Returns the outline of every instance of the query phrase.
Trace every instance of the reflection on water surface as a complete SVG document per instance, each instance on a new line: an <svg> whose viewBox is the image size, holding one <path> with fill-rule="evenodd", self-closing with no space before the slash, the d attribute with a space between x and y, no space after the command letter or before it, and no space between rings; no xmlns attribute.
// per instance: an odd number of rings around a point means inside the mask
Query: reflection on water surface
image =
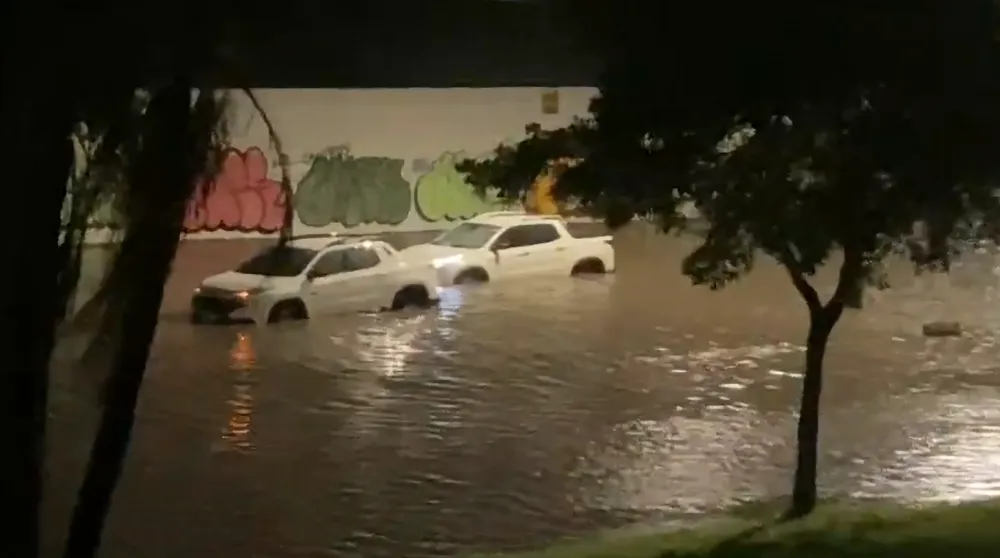
<svg viewBox="0 0 1000 558"><path fill-rule="evenodd" d="M107 534L107 558L243 555L275 558L340 555L431 556L464 551L517 548L636 521L657 521L720 508L737 501L787 493L802 355L805 313L782 272L762 266L752 277L720 293L694 288L676 272L682 250L677 240L628 239L619 241L619 273L613 277L446 289L437 310L352 316L270 327L190 327L167 309L152 359L134 445ZM900 273L893 290L876 295L863 312L847 316L833 337L824 402L822 486L831 492L905 499L954 499L1000 496L1000 415L996 333L1000 324L991 263L971 261L942 284ZM53 437L59 446L49 514L64 514L72 494L71 471L83 464L94 401L66 390L55 394ZM924 340L918 333L923 320L955 318L970 325L965 337ZM178 267L197 270L216 260L188 247Z"/></svg>

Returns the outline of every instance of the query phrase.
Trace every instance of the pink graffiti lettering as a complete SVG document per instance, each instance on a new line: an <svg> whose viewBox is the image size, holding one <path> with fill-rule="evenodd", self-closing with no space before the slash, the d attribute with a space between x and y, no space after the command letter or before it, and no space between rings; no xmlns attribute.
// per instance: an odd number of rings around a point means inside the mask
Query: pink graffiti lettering
<svg viewBox="0 0 1000 558"><path fill-rule="evenodd" d="M221 170L210 185L200 184L187 209L183 229L188 233L222 231L273 233L279 231L283 223L286 201L279 182L268 178L268 160L260 148L252 147L243 152L234 149L226 150Z"/></svg>

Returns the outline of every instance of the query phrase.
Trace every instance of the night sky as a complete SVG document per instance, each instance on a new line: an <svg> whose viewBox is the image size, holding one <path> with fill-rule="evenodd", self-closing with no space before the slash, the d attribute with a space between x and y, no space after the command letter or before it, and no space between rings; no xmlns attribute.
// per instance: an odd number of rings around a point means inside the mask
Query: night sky
<svg viewBox="0 0 1000 558"><path fill-rule="evenodd" d="M303 0L284 0L285 10L264 15L265 25L245 31L240 49L246 70L258 87L470 87L593 85L601 68L594 48L588 47L561 5L540 0L420 0L312 1L309 7L296 7Z"/></svg>

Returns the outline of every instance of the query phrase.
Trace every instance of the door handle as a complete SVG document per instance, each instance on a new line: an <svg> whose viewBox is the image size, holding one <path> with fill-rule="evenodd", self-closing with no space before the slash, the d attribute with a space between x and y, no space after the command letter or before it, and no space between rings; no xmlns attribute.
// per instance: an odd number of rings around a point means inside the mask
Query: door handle
<svg viewBox="0 0 1000 558"><path fill-rule="evenodd" d="M566 250L566 247L558 247L557 249L556 247L556 252L562 252Z"/></svg>
<svg viewBox="0 0 1000 558"><path fill-rule="evenodd" d="M528 253L520 253L519 255L518 253L516 257L525 257L531 255Z"/></svg>

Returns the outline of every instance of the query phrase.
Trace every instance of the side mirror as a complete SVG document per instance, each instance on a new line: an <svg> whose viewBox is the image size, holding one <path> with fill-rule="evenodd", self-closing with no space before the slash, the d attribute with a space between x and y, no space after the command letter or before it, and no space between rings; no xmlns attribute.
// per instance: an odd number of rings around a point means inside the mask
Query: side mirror
<svg viewBox="0 0 1000 558"><path fill-rule="evenodd" d="M323 276L323 274L314 269L310 269L307 273L306 275L306 279L310 281Z"/></svg>
<svg viewBox="0 0 1000 558"><path fill-rule="evenodd" d="M506 249L510 247L510 243L506 241L497 242L492 246L491 250L495 253L501 250Z"/></svg>

